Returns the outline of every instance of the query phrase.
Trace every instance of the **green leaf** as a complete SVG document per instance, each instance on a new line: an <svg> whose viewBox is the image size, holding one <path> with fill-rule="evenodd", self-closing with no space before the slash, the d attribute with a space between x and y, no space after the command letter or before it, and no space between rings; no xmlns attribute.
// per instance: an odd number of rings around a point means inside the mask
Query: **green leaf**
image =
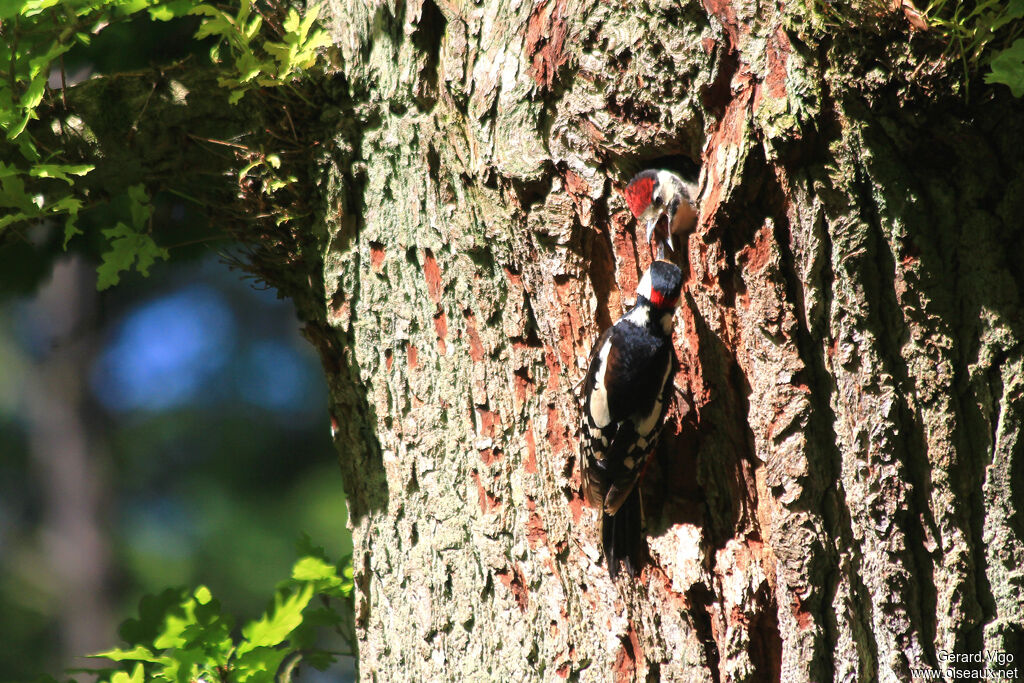
<svg viewBox="0 0 1024 683"><path fill-rule="evenodd" d="M70 164L37 164L30 168L29 173L31 176L43 178L52 178L64 181L72 185L74 181L68 176L83 176L95 169L95 165L87 164L72 165Z"/></svg>
<svg viewBox="0 0 1024 683"><path fill-rule="evenodd" d="M119 282L120 273L131 269L134 264L141 274L148 275L149 268L157 258L166 259L170 256L167 250L158 246L148 234L140 233L123 223L118 223L114 228L103 230L103 234L110 242L110 249L102 255L102 263L98 269L97 289L102 291ZM169 645L157 645L157 647L166 647ZM174 618L169 616L169 621Z"/></svg>
<svg viewBox="0 0 1024 683"><path fill-rule="evenodd" d="M161 658L145 647L139 645L130 650L116 649L89 655L88 656L92 658L105 658L117 661L128 661L151 662L155 663L161 661Z"/></svg>
<svg viewBox="0 0 1024 683"><path fill-rule="evenodd" d="M35 118L35 112L29 108L14 125L9 127L7 131L7 139L12 140L20 136L27 126L29 121Z"/></svg>
<svg viewBox="0 0 1024 683"><path fill-rule="evenodd" d="M0 0L0 20L3 20L11 18L23 12L24 8L29 4L23 0Z"/></svg>
<svg viewBox="0 0 1024 683"><path fill-rule="evenodd" d="M187 600L185 593L182 589L173 589L169 588L158 594L149 594L142 597L139 604L139 617L125 620L120 626L119 631L120 637L129 644L152 644L164 627L166 616L169 612L183 612L182 602Z"/></svg>
<svg viewBox="0 0 1024 683"><path fill-rule="evenodd" d="M248 174L252 169L262 164L264 162L258 159L247 164L239 171L238 176L239 181L243 180Z"/></svg>
<svg viewBox="0 0 1024 683"><path fill-rule="evenodd" d="M149 196L143 184L137 184L128 188L127 193L132 220L133 227L137 230L141 230L148 221L153 212L153 208L149 202Z"/></svg>
<svg viewBox="0 0 1024 683"><path fill-rule="evenodd" d="M310 30L319 17L322 7L321 3L306 9L306 13L300 24L298 32L299 36L299 43L304 42Z"/></svg>
<svg viewBox="0 0 1024 683"><path fill-rule="evenodd" d="M235 675L232 679L242 683L272 683L275 679L275 675L285 657L289 654L288 650L265 647L258 647L241 654L233 660L233 671Z"/></svg>
<svg viewBox="0 0 1024 683"><path fill-rule="evenodd" d="M245 27L243 33L245 38L250 41L255 37L262 25L262 17L257 14Z"/></svg>
<svg viewBox="0 0 1024 683"><path fill-rule="evenodd" d="M142 663L138 663L130 676L127 672L116 672L111 679L111 683L144 683L145 679L145 673Z"/></svg>
<svg viewBox="0 0 1024 683"><path fill-rule="evenodd" d="M1009 87L1013 96L1019 98L1024 96L1024 38L1016 40L1012 45L996 54L991 61L991 72L985 76L985 82L990 83L1001 83Z"/></svg>
<svg viewBox="0 0 1024 683"><path fill-rule="evenodd" d="M188 15L194 6L193 0L171 0L173 1L154 6L148 8L148 13L153 20L160 21L166 21Z"/></svg>
<svg viewBox="0 0 1024 683"><path fill-rule="evenodd" d="M286 19L283 23L283 29L286 34L296 34L299 30L301 19L299 15L294 8L289 8Z"/></svg>
<svg viewBox="0 0 1024 683"><path fill-rule="evenodd" d="M275 596L273 609L258 620L248 624L241 630L247 642L240 645L239 652L243 653L258 647L275 647L286 639L289 633L302 623L302 612L308 604L313 595L313 586L308 584L293 593L278 592Z"/></svg>
<svg viewBox="0 0 1024 683"><path fill-rule="evenodd" d="M74 197L69 196L61 199L51 205L51 212L67 212L68 216L65 222L65 226L63 247L66 251L68 242L76 235L83 233L77 227L77 222L79 211L82 205L82 201Z"/></svg>
<svg viewBox="0 0 1024 683"><path fill-rule="evenodd" d="M20 176L15 174L0 177L0 207L4 207L15 208L28 214L33 215L38 213L30 195L25 190L24 182Z"/></svg>
<svg viewBox="0 0 1024 683"><path fill-rule="evenodd" d="M292 572L292 578L301 581L309 581L332 580L337 579L337 569L333 565L318 557L307 556L300 559L294 566Z"/></svg>
<svg viewBox="0 0 1024 683"><path fill-rule="evenodd" d="M205 605L211 602L213 598L211 591L204 585L199 585L194 592L194 596L197 602L201 605Z"/></svg>

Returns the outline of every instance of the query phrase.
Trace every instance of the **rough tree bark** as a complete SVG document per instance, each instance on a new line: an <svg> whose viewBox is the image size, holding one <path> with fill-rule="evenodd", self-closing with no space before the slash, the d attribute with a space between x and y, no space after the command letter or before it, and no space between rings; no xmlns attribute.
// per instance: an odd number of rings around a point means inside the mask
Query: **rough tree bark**
<svg viewBox="0 0 1024 683"><path fill-rule="evenodd" d="M845 26L830 38L796 13L740 1L611 3L592 0L462 3L333 1L329 7L341 116L322 172L326 311L310 328L326 358L353 526L361 673L366 680L646 679L713 681L909 680L911 667L936 665L939 650L1020 652L1024 647L1021 402L1020 218L1024 209L1020 111L994 101L968 113L913 79L906 18L888 13L862 32ZM638 581L612 584L599 560L597 515L580 500L577 385L593 339L623 311L649 258L620 196L623 181L639 167L680 163L683 157L703 166L700 223L686 248L687 294L675 335L691 404L680 400L646 484L651 562Z"/></svg>
<svg viewBox="0 0 1024 683"><path fill-rule="evenodd" d="M262 272L296 300L324 360L353 531L360 666L364 680L483 680L908 681L911 667L937 665L940 651L1021 653L1024 648L1024 484L1021 220L1024 211L1024 133L1020 107L998 92L969 109L945 92L953 78L932 61L942 50L885 3L866 2L856 11L862 26L821 27L822 4L789 7L738 0L330 1L325 15L335 43L311 128L290 128L315 140L308 205L318 218L305 234L256 240L257 252L289 245L294 258ZM700 221L682 256L686 295L675 333L681 391L645 487L651 561L637 581L611 582L599 558L597 514L580 500L577 386L593 339L624 310L650 257L620 196L623 183L636 169L689 162L701 165ZM155 112L165 100L140 87L135 98Z"/></svg>

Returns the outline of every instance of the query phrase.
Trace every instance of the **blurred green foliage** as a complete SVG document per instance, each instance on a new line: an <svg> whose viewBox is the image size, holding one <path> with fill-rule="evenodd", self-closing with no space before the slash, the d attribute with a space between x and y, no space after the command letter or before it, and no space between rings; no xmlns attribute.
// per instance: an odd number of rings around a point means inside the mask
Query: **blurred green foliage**
<svg viewBox="0 0 1024 683"><path fill-rule="evenodd" d="M143 612L151 616L185 612L220 624L243 623L258 611L294 556L292 541L300 530L328 545L332 558L351 552L343 493L328 432L326 388L314 353L300 336L293 310L216 263L217 259L238 263L221 226L210 226L201 208L139 178L118 195L90 192L92 139L63 101L65 88L94 74L109 76L188 61L216 70L226 100L237 102L257 88L288 88L315 62L326 35L314 25L319 7L300 14L278 2L201 3L196 0L0 0L0 454L0 680L28 680L45 670L56 675L69 661L62 637L67 608L48 540L52 505L34 446L24 387L45 383L44 367L76 344L90 347L73 368L85 390L76 406L97 436L89 449L90 476L100 479L102 506L98 513L112 569L103 593L118 621L144 593L175 597L169 602L144 600ZM161 302L198 286L225 300L231 330L202 352L226 358L197 385L188 400L157 408L104 402L99 381L103 359L123 367L126 343L116 342L127 322ZM350 608L337 591L311 575L310 558L322 557L307 542L290 580L275 592L278 604L253 626L215 644L213 626L197 640L169 641L125 636L129 645L174 658L195 646L233 648L235 658L247 646L253 662L312 649L308 633L344 618ZM66 251L100 264L84 298L93 311L66 333L54 334L32 293L51 276L55 261L67 262ZM273 192L291 181L269 149L259 167L242 169ZM273 395L282 381L294 385L283 406L250 394ZM206 599L207 590L166 590L166 586L205 584L221 600ZM322 593L332 591L332 616L320 612ZM314 595L299 612L296 597L312 590ZM129 680L138 671L133 663L115 680ZM283 639L271 647L267 628ZM196 313L185 306L177 314L188 319ZM210 258L213 243L227 250ZM300 616L301 624L283 631Z"/></svg>
<svg viewBox="0 0 1024 683"><path fill-rule="evenodd" d="M108 603L115 620L123 619L140 595L164 590L168 586L207 584L239 623L256 614L295 556L293 541L304 530L337 557L351 553L343 492L329 435L326 388L314 351L299 334L293 309L272 292L257 290L212 258L189 259L187 254L168 263L157 263L151 280L132 273L124 283L101 294L84 290L99 303L98 317L73 333L96 349L78 366L88 384L80 409L97 437L90 451L91 476L102 477L101 529L109 549ZM55 674L89 652L80 648L69 652L61 636L67 615L66 590L49 549L51 507L25 412L25 388L48 380L37 376L43 366L66 353L68 341L44 333L51 321L36 313L34 300L18 298L0 307L0 489L0 629L0 681L30 680L43 671ZM197 364L215 365L173 403L154 403L146 396L167 396L166 375L145 375L134 363L161 364L153 338L170 337L167 344L182 346L182 334L173 327L191 320L207 338ZM107 364L126 372L149 393L111 401L107 394L124 380L105 377ZM206 317L196 317L196 290L220 305L214 310L222 330L212 329ZM171 364L172 375L199 371ZM113 645L113 630L100 641ZM130 329L145 329L146 335L126 334ZM152 315L163 305L164 315Z"/></svg>
<svg viewBox="0 0 1024 683"><path fill-rule="evenodd" d="M115 25L131 22L145 12L153 22L173 22L186 17L198 17L194 44L211 43L210 57L232 106L253 89L286 86L318 60L318 50L329 43L325 31L314 28L321 6L309 7L302 16L293 8L275 8L284 15L280 24L265 32L263 15L251 0L224 5L186 0L0 0L0 157L0 231L29 225L44 219L63 219L64 245L81 233L79 215L104 201L90 195L79 179L96 169L89 140L91 134L76 116L59 116L67 76L63 57L75 47L84 47ZM134 185L123 194L129 204L128 218L101 230L108 243L97 286L102 289L117 283L122 272L134 267L145 274L155 259L168 257L166 249L157 246L151 235L149 194L143 185ZM270 178L271 192L282 188L294 178ZM53 116L34 128L29 123ZM60 88L49 84L58 75Z"/></svg>
<svg viewBox="0 0 1024 683"><path fill-rule="evenodd" d="M189 682L199 680L229 680L241 683L269 683L276 680L289 680L287 673L301 661L323 671L341 655L353 656L354 650L353 633L342 612L334 607L332 600L345 602L351 598L353 585L350 561L340 567L329 561L321 548L315 548L306 536L300 544L301 557L292 567L291 578L278 584L269 607L261 617L246 623L236 636L233 617L223 611L220 603L205 585L188 591L168 589L157 595L147 595L140 602L139 617L126 620L119 631L128 646L99 653L93 656L118 662L119 666L85 672L111 683L141 683L145 681ZM323 630L333 630L346 641L348 651L336 652L320 648Z"/></svg>
<svg viewBox="0 0 1024 683"><path fill-rule="evenodd" d="M986 83L1001 83L1008 86L1015 97L1024 96L1024 41L1017 40L1024 30L1024 0L977 0L973 2L962 2L958 0L932 0L924 10L929 26L941 32L948 41L947 53L956 56L962 64L966 91L969 86L971 74L979 69L986 68L985 79Z"/></svg>

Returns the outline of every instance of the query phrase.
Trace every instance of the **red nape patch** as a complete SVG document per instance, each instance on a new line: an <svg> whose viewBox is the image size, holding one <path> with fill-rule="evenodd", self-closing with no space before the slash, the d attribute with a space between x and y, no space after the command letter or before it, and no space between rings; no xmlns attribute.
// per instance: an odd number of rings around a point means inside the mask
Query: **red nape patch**
<svg viewBox="0 0 1024 683"><path fill-rule="evenodd" d="M627 204L635 217L639 218L649 205L652 197L654 182L653 178L647 177L642 177L631 182L625 189L624 193Z"/></svg>
<svg viewBox="0 0 1024 683"><path fill-rule="evenodd" d="M659 291L651 289L650 300L652 307L658 310L668 310L674 308L678 301L678 297L670 299L665 298Z"/></svg>

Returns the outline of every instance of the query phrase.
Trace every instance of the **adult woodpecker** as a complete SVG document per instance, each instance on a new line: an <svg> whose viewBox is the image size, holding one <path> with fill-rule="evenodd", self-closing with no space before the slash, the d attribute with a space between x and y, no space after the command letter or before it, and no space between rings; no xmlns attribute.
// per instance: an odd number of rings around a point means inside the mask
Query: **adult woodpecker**
<svg viewBox="0 0 1024 683"><path fill-rule="evenodd" d="M670 250L674 250L672 234L687 232L695 228L697 216L693 201L696 191L696 186L683 180L680 176L670 171L649 169L634 176L625 189L624 193L627 204L636 218L646 225L646 238L648 243L662 217L666 218L665 227L665 242ZM659 243L658 256L663 258L663 249Z"/></svg>
<svg viewBox="0 0 1024 683"><path fill-rule="evenodd" d="M630 576L637 576L642 558L642 513L638 480L657 441L670 396L674 359L671 337L674 314L680 298L682 272L673 264L661 260L653 262L641 279L635 306L599 337L592 351L584 386L582 485L588 503L602 510L602 542L609 572L614 580L622 564Z"/></svg>

